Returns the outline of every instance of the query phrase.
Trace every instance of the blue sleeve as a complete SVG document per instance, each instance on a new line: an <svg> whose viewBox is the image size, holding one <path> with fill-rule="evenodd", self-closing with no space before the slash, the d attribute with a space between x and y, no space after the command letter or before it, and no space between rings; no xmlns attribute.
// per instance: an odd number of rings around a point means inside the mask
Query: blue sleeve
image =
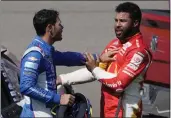
<svg viewBox="0 0 171 118"><path fill-rule="evenodd" d="M38 65L42 64L42 60L43 56L38 52L34 51L29 53L22 59L21 63L20 80L20 91L21 93L30 97L37 100L41 101L45 103L54 103L59 104L60 102L60 95L57 94L51 91L48 91L43 88L36 86L38 77L40 70L40 66Z"/></svg>
<svg viewBox="0 0 171 118"><path fill-rule="evenodd" d="M55 65L71 66L81 66L86 65L82 62L85 62L85 58L84 58L83 54L76 52L68 52L70 51L66 52L62 52L56 51L54 53L54 59L53 57Z"/></svg>

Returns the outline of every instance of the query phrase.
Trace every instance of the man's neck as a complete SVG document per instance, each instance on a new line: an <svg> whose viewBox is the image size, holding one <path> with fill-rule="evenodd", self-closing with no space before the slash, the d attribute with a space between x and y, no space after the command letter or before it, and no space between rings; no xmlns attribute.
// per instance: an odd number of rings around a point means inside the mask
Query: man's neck
<svg viewBox="0 0 171 118"><path fill-rule="evenodd" d="M42 35L42 40L43 40L50 45L53 45L54 41L51 40L48 36L44 35L43 37Z"/></svg>

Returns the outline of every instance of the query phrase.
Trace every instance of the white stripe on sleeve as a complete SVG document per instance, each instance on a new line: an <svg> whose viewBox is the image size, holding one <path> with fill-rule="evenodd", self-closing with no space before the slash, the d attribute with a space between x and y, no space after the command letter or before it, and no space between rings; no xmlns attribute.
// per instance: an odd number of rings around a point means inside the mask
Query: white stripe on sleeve
<svg viewBox="0 0 171 118"><path fill-rule="evenodd" d="M117 74L115 74L107 72L99 67L98 67L94 68L94 70L92 72L92 73L97 80L102 79L111 79L117 77Z"/></svg>
<svg viewBox="0 0 171 118"><path fill-rule="evenodd" d="M70 73L64 74L59 75L60 79L61 77L62 85L67 84L69 85L78 84L89 82L96 80L95 79L91 72L88 71L87 68L84 68L77 70Z"/></svg>

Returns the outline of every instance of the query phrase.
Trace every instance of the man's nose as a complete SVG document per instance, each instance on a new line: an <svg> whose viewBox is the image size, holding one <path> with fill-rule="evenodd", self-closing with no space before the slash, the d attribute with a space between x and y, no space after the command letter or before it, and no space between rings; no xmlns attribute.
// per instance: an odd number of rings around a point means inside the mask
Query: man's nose
<svg viewBox="0 0 171 118"><path fill-rule="evenodd" d="M63 30L64 27L61 23L60 25Z"/></svg>
<svg viewBox="0 0 171 118"><path fill-rule="evenodd" d="M117 27L120 27L121 26L121 22L119 21L118 21L115 23Z"/></svg>

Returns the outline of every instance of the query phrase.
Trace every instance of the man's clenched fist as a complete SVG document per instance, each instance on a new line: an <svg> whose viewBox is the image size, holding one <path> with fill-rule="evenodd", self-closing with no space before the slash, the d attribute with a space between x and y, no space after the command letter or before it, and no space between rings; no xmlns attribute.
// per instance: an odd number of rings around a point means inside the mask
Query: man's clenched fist
<svg viewBox="0 0 171 118"><path fill-rule="evenodd" d="M69 94L63 94L62 96L61 94L60 104L63 105L67 105L71 106L74 102L75 101L75 97L73 95Z"/></svg>

